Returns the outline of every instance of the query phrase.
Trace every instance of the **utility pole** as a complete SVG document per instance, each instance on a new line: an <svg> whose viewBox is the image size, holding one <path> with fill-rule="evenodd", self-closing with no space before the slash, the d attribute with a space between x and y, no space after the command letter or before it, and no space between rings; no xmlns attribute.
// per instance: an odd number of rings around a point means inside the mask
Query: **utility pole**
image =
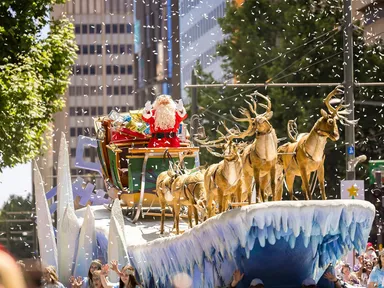
<svg viewBox="0 0 384 288"><path fill-rule="evenodd" d="M352 0L344 0L344 25L343 34L344 68L344 86L345 90L346 104L350 106L348 108L352 112L347 116L349 120L354 120L354 78L353 55L353 35L352 12ZM354 125L350 125L345 127L346 161L346 180L355 180L355 170L354 165L350 171L349 169L350 165L349 164L355 157L355 129Z"/></svg>
<svg viewBox="0 0 384 288"><path fill-rule="evenodd" d="M194 138L194 134L197 134L198 118L198 105L197 88L195 87L193 88L192 89L192 97L191 109L191 113L190 134L191 139L196 146L196 144ZM192 69L191 76L191 84L196 86L197 82L196 76L195 72L195 69Z"/></svg>

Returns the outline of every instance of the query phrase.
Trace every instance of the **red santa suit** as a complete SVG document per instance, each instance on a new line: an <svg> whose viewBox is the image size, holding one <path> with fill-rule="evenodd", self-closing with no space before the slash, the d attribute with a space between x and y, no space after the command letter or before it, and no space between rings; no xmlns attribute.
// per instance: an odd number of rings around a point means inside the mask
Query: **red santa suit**
<svg viewBox="0 0 384 288"><path fill-rule="evenodd" d="M167 95L158 96L154 104L153 109L149 110L147 104L142 116L143 120L150 125L150 130L152 137L148 145L149 148L164 147L180 147L180 142L178 136L177 136L180 123L187 118L187 115L184 107L182 107L182 103L176 108L175 102Z"/></svg>

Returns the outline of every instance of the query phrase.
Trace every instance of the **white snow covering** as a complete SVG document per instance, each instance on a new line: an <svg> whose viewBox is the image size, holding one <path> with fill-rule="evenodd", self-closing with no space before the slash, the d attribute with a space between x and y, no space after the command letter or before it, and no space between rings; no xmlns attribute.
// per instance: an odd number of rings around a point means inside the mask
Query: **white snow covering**
<svg viewBox="0 0 384 288"><path fill-rule="evenodd" d="M74 270L74 276L81 276L83 277L88 274L88 270L90 266L93 259L97 259L97 246L96 239L95 220L93 212L89 205L86 208L86 212L82 226L80 232L79 240L76 259Z"/></svg>
<svg viewBox="0 0 384 288"><path fill-rule="evenodd" d="M59 275L59 279L64 285L68 285L69 279L72 275L73 268L76 257L76 254L80 229L80 225L76 215L72 206L68 204L64 212L63 218L60 225L58 229L59 235L57 240L59 265L58 266Z"/></svg>
<svg viewBox="0 0 384 288"><path fill-rule="evenodd" d="M194 283L193 287L213 287L214 283L218 283L218 269L212 269L212 262L217 266L229 265L225 281L227 286L235 266L233 257L239 246L246 251L247 258L257 240L262 248L268 243L274 245L281 238L288 242L291 248L295 247L296 238L302 233L305 247L311 247L314 258L319 258L313 270L314 278L319 279L326 265L337 260L344 254L354 248L359 251L364 251L375 213L374 206L369 202L357 200L328 200L326 201L287 201L271 202L247 206L221 214L186 232L182 235L155 240L141 245L127 246L129 257L148 287L150 279L155 279L159 286L166 287L170 277L179 273L188 271L191 276L201 283ZM334 242L332 236L339 237Z"/></svg>
<svg viewBox="0 0 384 288"><path fill-rule="evenodd" d="M48 205L45 194L44 185L41 174L39 170L36 162L34 162L34 167L35 171L34 175L35 195L36 212L37 220L37 231L40 250L40 256L43 264L47 266L53 265L51 266L58 267L58 260L57 247L54 233L53 229L52 220Z"/></svg>

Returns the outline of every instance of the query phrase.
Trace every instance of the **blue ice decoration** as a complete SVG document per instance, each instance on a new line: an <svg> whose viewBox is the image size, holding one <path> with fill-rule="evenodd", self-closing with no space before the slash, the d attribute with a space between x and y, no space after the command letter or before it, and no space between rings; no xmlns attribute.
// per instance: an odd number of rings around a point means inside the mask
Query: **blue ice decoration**
<svg viewBox="0 0 384 288"><path fill-rule="evenodd" d="M88 201L90 201L92 205L97 205L110 204L110 200L107 196L107 194L104 190L100 189L95 189L95 184L87 183L84 189L82 184L85 184L85 180L79 176L72 184L73 196L74 200L79 195L80 199L79 205L85 206ZM76 155L75 168L86 169L97 172L102 176L102 172L100 163L98 162L85 161L83 157L85 147L91 147L95 149L97 148L97 140L89 137L83 136L79 136L76 151ZM46 193L47 200L53 198L57 193L57 186ZM50 207L50 212L53 213L57 210L57 202L53 202Z"/></svg>
<svg viewBox="0 0 384 288"><path fill-rule="evenodd" d="M374 206L367 201L355 200L316 200L312 201L277 201L252 205L228 211L208 220L179 236L155 240L141 245L127 246L130 262L137 270L146 287L171 287L172 276L182 272L189 274L193 279L193 287L201 287L212 288L229 286L234 269L240 269L245 275L242 282L243 287L248 287L253 278L262 278L266 287L300 287L303 280L310 277L318 281L330 263L334 264L340 257L353 249L364 251L375 214Z"/></svg>
<svg viewBox="0 0 384 288"><path fill-rule="evenodd" d="M130 115L126 115L125 117L124 115L123 121L126 122L130 122L132 118Z"/></svg>

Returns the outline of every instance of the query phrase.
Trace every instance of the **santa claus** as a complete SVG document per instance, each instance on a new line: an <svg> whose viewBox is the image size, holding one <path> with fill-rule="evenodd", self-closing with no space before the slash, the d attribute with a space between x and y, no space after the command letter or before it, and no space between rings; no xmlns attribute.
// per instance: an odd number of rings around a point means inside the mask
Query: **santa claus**
<svg viewBox="0 0 384 288"><path fill-rule="evenodd" d="M187 116L182 100L179 100L176 104L169 95L161 95L156 98L152 108L151 101L147 101L144 108L142 119L150 125L150 130L152 137L147 147L180 147L180 142L177 135L180 124Z"/></svg>

